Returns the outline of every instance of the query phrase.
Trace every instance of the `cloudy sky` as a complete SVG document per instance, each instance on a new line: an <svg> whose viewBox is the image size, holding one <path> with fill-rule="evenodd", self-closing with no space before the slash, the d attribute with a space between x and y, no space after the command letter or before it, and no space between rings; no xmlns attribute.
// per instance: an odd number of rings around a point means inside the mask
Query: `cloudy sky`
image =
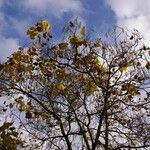
<svg viewBox="0 0 150 150"><path fill-rule="evenodd" d="M28 43L26 35L27 26L28 27L34 24L38 21L42 19L47 19L52 25L52 30L55 36L61 35L63 27L72 19L76 17L80 17L89 28L92 28L97 31L100 35L104 33L113 25L118 25L122 27L125 27L129 29L138 29L144 37L145 43L150 45L150 29L149 31L150 23L150 0L90 0L0 0L0 62L5 61L10 54L14 51L20 46L24 46Z"/></svg>

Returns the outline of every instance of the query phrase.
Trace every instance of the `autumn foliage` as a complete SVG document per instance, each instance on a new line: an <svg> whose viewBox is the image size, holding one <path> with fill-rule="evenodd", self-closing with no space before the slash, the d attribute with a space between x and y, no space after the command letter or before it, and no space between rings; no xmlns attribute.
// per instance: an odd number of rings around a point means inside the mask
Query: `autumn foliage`
<svg viewBox="0 0 150 150"><path fill-rule="evenodd" d="M65 28L65 39L57 43L52 43L51 26L47 21L39 21L35 26L31 27L27 30L27 35L31 40L31 45L26 48L21 47L9 57L8 61L0 65L0 86L1 96L8 96L6 111L10 111L15 118L14 121L19 120L19 126L17 132L16 138L20 138L17 144L27 149L34 145L35 149L42 148L45 150L49 149L54 150L58 149L69 150L85 149L90 150L102 149L109 150L117 150L135 148L146 148L150 146L150 123L149 119L150 101L149 83L150 79L150 50L141 44L141 39L140 34L136 31L131 33L132 39L126 35L121 40L117 31L114 35L111 44L107 44L99 39L92 40L88 38L88 34L85 27L76 20L70 22ZM0 141L1 149L9 149L3 142L5 139L8 144L9 136L15 132L0 137ZM21 144L20 134L23 129L28 135L32 139ZM8 124L8 128L4 124L0 129L0 133L7 129L13 124ZM122 36L127 32L121 29ZM12 147L10 150L16 148Z"/></svg>

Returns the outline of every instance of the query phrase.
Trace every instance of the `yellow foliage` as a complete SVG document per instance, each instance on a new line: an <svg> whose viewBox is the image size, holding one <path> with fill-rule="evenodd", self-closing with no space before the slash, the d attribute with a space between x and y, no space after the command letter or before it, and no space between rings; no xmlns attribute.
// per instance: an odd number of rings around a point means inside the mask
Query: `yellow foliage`
<svg viewBox="0 0 150 150"><path fill-rule="evenodd" d="M122 90L125 91L126 91L132 96L137 96L135 95L139 94L139 92L136 86L132 84L126 84L122 86Z"/></svg>
<svg viewBox="0 0 150 150"><path fill-rule="evenodd" d="M25 111L27 108L26 104L22 101L23 99L23 97L21 96L17 99L15 100L18 102L19 106L19 110L21 111Z"/></svg>
<svg viewBox="0 0 150 150"><path fill-rule="evenodd" d="M150 62L147 62L146 66L145 66L149 71L150 69Z"/></svg>
<svg viewBox="0 0 150 150"><path fill-rule="evenodd" d="M20 102L20 106L19 110L21 111L25 111L27 109L26 105L22 102L21 104Z"/></svg>
<svg viewBox="0 0 150 150"><path fill-rule="evenodd" d="M45 32L50 30L51 29L51 25L47 22L49 21L44 20L37 23L37 30L40 32Z"/></svg>
<svg viewBox="0 0 150 150"><path fill-rule="evenodd" d="M61 83L57 85L57 89L60 91L64 91L66 87Z"/></svg>
<svg viewBox="0 0 150 150"><path fill-rule="evenodd" d="M79 46L86 43L85 40L84 40L79 36L71 36L67 39L69 39L70 43L75 45Z"/></svg>
<svg viewBox="0 0 150 150"><path fill-rule="evenodd" d="M100 47L101 45L99 40L97 40L94 44L95 47Z"/></svg>
<svg viewBox="0 0 150 150"><path fill-rule="evenodd" d="M104 75L106 72L106 68L105 70L104 65L102 65L98 59L97 57L95 60L95 64L94 65L96 66L94 66L96 70L100 73Z"/></svg>
<svg viewBox="0 0 150 150"><path fill-rule="evenodd" d="M94 82L90 81L91 80L86 80L85 83L85 94L88 96L94 94L95 90L96 92L97 87Z"/></svg>
<svg viewBox="0 0 150 150"><path fill-rule="evenodd" d="M128 67L129 66L123 66L125 67L121 67L120 70L119 68L120 72L124 72L127 71Z"/></svg>
<svg viewBox="0 0 150 150"><path fill-rule="evenodd" d="M57 81L60 81L66 78L67 75L64 69L59 69L61 70L56 70L56 77Z"/></svg>
<svg viewBox="0 0 150 150"><path fill-rule="evenodd" d="M32 39L34 39L38 37L39 35L39 34L38 30L34 27L30 27L27 31L27 35Z"/></svg>
<svg viewBox="0 0 150 150"><path fill-rule="evenodd" d="M84 36L86 32L86 29L84 25L80 30L80 34Z"/></svg>
<svg viewBox="0 0 150 150"><path fill-rule="evenodd" d="M121 65L119 69L121 73L122 72L126 72L128 69L129 65L128 64L124 64L122 65Z"/></svg>
<svg viewBox="0 0 150 150"><path fill-rule="evenodd" d="M68 47L68 43L60 43L59 46L60 49L63 50L67 48Z"/></svg>
<svg viewBox="0 0 150 150"><path fill-rule="evenodd" d="M114 107L112 108L119 109L119 106L120 105L116 104L112 106Z"/></svg>
<svg viewBox="0 0 150 150"><path fill-rule="evenodd" d="M130 85L128 88L129 95L130 93L133 97L134 96L138 94L138 90L137 89L134 85Z"/></svg>
<svg viewBox="0 0 150 150"><path fill-rule="evenodd" d="M103 73L107 71L104 69L103 65L100 64L100 63L97 63L96 66L97 70L103 72Z"/></svg>

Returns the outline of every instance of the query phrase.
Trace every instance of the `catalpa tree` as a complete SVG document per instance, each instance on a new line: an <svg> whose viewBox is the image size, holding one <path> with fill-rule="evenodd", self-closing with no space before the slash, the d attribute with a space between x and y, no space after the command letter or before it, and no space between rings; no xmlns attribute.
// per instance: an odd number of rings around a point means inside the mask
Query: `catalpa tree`
<svg viewBox="0 0 150 150"><path fill-rule="evenodd" d="M108 35L113 37L109 45L99 39L92 40L89 37L85 27L76 20L70 22L65 29L65 39L57 43L52 41L51 26L47 21L40 21L35 25L27 30L27 34L31 41L31 45L25 48L21 48L12 54L6 62L0 65L0 75L1 73L0 84L1 96L9 97L5 105L5 111L10 111L13 117L13 122L19 124L18 131L18 135L23 129L30 139L26 142L35 145L35 149L66 150L96 150L100 149L109 150L140 149L148 149L150 146L150 120L149 116L150 104L150 50L142 44L140 34L135 30L129 37L123 29L120 29L121 33L117 32L113 34ZM30 149L30 144L26 144L25 149ZM9 148L1 142L0 144L6 149ZM6 137L4 136L0 138L2 140ZM6 130L5 123L3 126Z"/></svg>

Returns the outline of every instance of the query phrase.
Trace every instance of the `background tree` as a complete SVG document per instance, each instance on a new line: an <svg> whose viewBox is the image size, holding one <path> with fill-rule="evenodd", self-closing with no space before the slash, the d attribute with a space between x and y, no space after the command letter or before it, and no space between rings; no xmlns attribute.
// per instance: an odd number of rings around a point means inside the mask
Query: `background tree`
<svg viewBox="0 0 150 150"><path fill-rule="evenodd" d="M108 34L112 37L111 44L107 44L100 39L91 40L86 32L86 28L76 20L70 22L68 26L64 29L65 33L64 40L54 45L52 41L52 36L50 32L51 26L47 21L40 21L34 26L28 29L27 34L32 40L30 48L21 48L10 56L7 62L1 64L0 69L1 76L0 81L0 85L1 95L8 96L7 105L12 114L18 118L20 126L20 130L24 129L35 141L30 141L39 148L55 150L58 149L78 150L94 150L98 149L113 150L145 148L150 147L150 123L149 119L150 101L149 83L150 79L149 73L150 65L150 51L141 42L141 35L135 30L129 37L123 29L120 29L121 33L117 32L115 27L114 34ZM19 111L17 114L16 107Z"/></svg>

